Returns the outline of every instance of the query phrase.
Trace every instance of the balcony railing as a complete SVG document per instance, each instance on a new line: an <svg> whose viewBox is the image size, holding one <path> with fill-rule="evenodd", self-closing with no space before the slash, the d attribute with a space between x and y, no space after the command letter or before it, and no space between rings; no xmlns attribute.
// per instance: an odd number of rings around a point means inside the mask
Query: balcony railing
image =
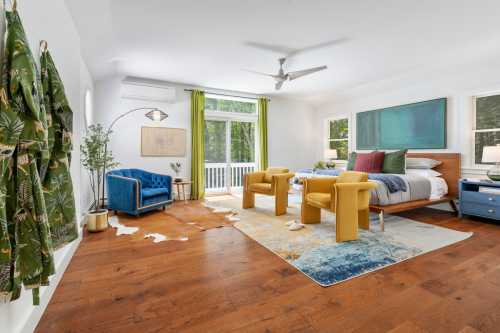
<svg viewBox="0 0 500 333"><path fill-rule="evenodd" d="M205 163L205 187L208 192L228 192L232 189L243 187L243 182L244 174L255 171L256 167L256 163Z"/></svg>

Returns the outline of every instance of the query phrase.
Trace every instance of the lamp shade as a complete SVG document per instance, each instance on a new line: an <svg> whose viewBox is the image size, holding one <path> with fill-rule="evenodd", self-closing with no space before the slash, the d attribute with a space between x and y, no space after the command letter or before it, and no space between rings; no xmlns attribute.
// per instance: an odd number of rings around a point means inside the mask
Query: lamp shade
<svg viewBox="0 0 500 333"><path fill-rule="evenodd" d="M483 146L482 162L485 163L500 163L500 146L485 146L484 148Z"/></svg>
<svg viewBox="0 0 500 333"><path fill-rule="evenodd" d="M337 150L335 149L326 149L324 153L324 157L327 159L337 159L338 155L337 154Z"/></svg>
<svg viewBox="0 0 500 333"><path fill-rule="evenodd" d="M150 111L144 116L154 121L161 121L167 118L168 116L169 115L159 109L154 109Z"/></svg>

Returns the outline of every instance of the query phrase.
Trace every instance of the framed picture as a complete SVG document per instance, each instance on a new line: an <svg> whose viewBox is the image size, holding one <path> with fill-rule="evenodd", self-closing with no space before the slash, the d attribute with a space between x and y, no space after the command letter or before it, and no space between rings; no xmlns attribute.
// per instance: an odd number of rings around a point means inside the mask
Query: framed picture
<svg viewBox="0 0 500 333"><path fill-rule="evenodd" d="M167 157L186 157L186 130L178 128L154 127L141 127L141 156L145 156L156 157L160 156Z"/></svg>

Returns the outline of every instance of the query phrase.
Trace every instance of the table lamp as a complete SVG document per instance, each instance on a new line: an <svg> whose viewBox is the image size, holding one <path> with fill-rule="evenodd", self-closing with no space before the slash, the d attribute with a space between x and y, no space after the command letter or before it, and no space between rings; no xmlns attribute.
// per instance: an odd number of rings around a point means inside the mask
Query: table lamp
<svg viewBox="0 0 500 333"><path fill-rule="evenodd" d="M491 180L496 181L500 181L500 144L495 146L487 146L483 147L482 163L496 163L491 169L487 171L487 175Z"/></svg>
<svg viewBox="0 0 500 333"><path fill-rule="evenodd" d="M334 161L335 160L338 158L337 151L336 149L326 149L324 153L324 156L326 160L327 158L327 162L326 164L327 168L331 169L335 168L335 164L336 165Z"/></svg>

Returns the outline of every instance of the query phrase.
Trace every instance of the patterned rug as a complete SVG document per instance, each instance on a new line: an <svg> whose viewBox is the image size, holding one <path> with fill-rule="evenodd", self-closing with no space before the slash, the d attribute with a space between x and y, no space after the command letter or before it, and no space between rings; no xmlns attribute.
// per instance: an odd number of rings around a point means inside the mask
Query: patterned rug
<svg viewBox="0 0 500 333"><path fill-rule="evenodd" d="M403 261L472 237L472 233L461 232L415 221L396 216L386 216L385 223L385 232L380 231L379 222L376 215L371 216L371 226L370 231L360 230L359 239L355 241L340 243L335 242L335 215L322 210L322 224L309 225L298 231L289 231L285 223L293 219L300 220L300 195L290 195L288 214L277 218L274 214L274 198L265 196L256 196L256 208L245 210L241 209L241 197L227 197L210 200L210 205L235 209L239 212L240 222L233 223L235 227L289 263L320 285L326 287Z"/></svg>

